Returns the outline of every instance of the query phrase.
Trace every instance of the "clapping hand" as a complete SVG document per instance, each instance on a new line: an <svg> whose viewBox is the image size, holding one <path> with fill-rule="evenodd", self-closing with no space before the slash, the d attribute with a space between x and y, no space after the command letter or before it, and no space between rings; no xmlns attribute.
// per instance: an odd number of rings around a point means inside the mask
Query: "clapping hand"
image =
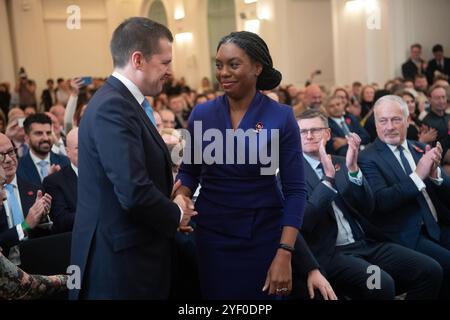
<svg viewBox="0 0 450 320"><path fill-rule="evenodd" d="M326 142L322 139L320 144L319 151L320 161L322 165L325 176L332 178L336 177L335 176L335 168L332 162L331 155L326 154L325 144Z"/></svg>
<svg viewBox="0 0 450 320"><path fill-rule="evenodd" d="M347 135L348 147L348 148L346 156L346 164L349 171L350 172L357 172L359 169L357 163L360 145L361 144L361 140L359 136L355 133L350 133Z"/></svg>

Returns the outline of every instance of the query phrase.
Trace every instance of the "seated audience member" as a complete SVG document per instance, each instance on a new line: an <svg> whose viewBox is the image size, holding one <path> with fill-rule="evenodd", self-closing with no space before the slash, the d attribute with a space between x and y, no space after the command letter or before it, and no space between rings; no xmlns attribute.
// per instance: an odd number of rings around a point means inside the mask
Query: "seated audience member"
<svg viewBox="0 0 450 320"><path fill-rule="evenodd" d="M413 44L410 48L410 57L402 66L402 74L404 79L413 80L417 74L425 74L427 66L426 67L426 62L422 59L421 55L422 51L422 46L419 44Z"/></svg>
<svg viewBox="0 0 450 320"><path fill-rule="evenodd" d="M25 118L25 115L22 109L18 108L14 108L9 111L8 118L9 119L7 127L5 133L11 140L14 144L17 149L17 155L19 159L28 153L29 149L28 145L25 142L25 132L23 127L23 123Z"/></svg>
<svg viewBox="0 0 450 320"><path fill-rule="evenodd" d="M177 129L186 128L187 124L187 118L185 113L187 109L187 104L183 96L179 95L174 95L176 96L169 96L169 109L174 113L175 117L175 129Z"/></svg>
<svg viewBox="0 0 450 320"><path fill-rule="evenodd" d="M327 153L344 156L347 152L348 146L347 136L352 132L358 134L361 140L361 146L370 143L370 137L366 131L361 126L358 121L353 115L345 113L344 105L341 98L335 97L330 97L325 104L325 108L328 114L329 120L329 125L331 132L331 138L327 144Z"/></svg>
<svg viewBox="0 0 450 320"><path fill-rule="evenodd" d="M450 147L450 137L449 130L450 114L447 114L446 111L448 104L447 98L448 100L447 92L445 88L437 85L435 85L430 88L429 94L430 98L430 109L428 115L423 119L423 123L429 127L436 129L438 134L437 141L439 141L443 149L443 156L445 156Z"/></svg>
<svg viewBox="0 0 450 320"><path fill-rule="evenodd" d="M48 175L57 171L70 164L70 162L67 157L56 154L51 151L52 145L52 121L46 114L38 113L39 114L32 115L25 119L24 124L25 136L25 140L30 148L30 151L20 159L17 171L17 175L27 182L40 186L44 178Z"/></svg>
<svg viewBox="0 0 450 320"><path fill-rule="evenodd" d="M298 104L293 107L295 115L297 116L301 113L306 110L311 109L321 110L323 101L324 94L321 89L319 85L315 84L310 84L312 85L307 86L305 90L305 93L303 101L301 104Z"/></svg>
<svg viewBox="0 0 450 320"><path fill-rule="evenodd" d="M63 168L59 171L44 178L43 183L44 190L52 196L53 202L50 214L53 224L52 233L62 233L72 231L75 216L77 199L77 193L78 171L77 165L78 157L78 128L73 128L67 136L67 144L66 148L67 156L70 160L71 164Z"/></svg>
<svg viewBox="0 0 450 320"><path fill-rule="evenodd" d="M407 248L385 241L386 239L366 218L371 216L374 206L373 194L357 163L360 143L360 138L354 132L348 135L348 146L346 157L331 156L326 153L325 146L331 135L326 116L315 110L308 110L299 117L298 123L300 128L302 148L305 161L305 173L308 197L302 229L303 236L335 289L342 295L355 299L393 299L397 293L407 292L406 299L432 299L437 296L441 284L442 270L438 263L431 258ZM368 270L373 264L380 268L379 290L372 290L367 286Z"/></svg>
<svg viewBox="0 0 450 320"><path fill-rule="evenodd" d="M163 128L172 128L174 129L176 124L175 117L175 115L172 110L168 109L163 109L159 111L160 116L161 116Z"/></svg>
<svg viewBox="0 0 450 320"><path fill-rule="evenodd" d="M64 275L50 276L30 275L19 268L2 254L2 247L0 247L0 300L7 299L35 299L47 296L67 289L66 284L67 280L67 276ZM0 185L0 210L4 212L3 206L5 203L5 191L2 183ZM2 182L7 179L2 165L0 167L0 179ZM6 138L4 135L0 140Z"/></svg>
<svg viewBox="0 0 450 320"><path fill-rule="evenodd" d="M31 106L27 106L23 108L25 116L25 117L29 117L28 116L36 113L37 111L35 106L29 105Z"/></svg>
<svg viewBox="0 0 450 320"><path fill-rule="evenodd" d="M443 270L443 278L440 297L446 299L450 299L450 201L448 196L450 192L450 179L439 166L442 155L442 149L439 143L432 149L418 142L406 140L408 121L408 106L400 97L389 95L378 100L374 108L375 119L378 137L374 143L366 148L360 155L359 164L373 191L375 200L375 209L370 221L377 226L392 240L404 246L429 256L438 262Z"/></svg>
<svg viewBox="0 0 450 320"><path fill-rule="evenodd" d="M52 121L52 151L56 154L66 156L65 145L65 135L64 138L63 140L62 126L60 126L59 122L55 115L49 112L45 112L45 113Z"/></svg>
<svg viewBox="0 0 450 320"><path fill-rule="evenodd" d="M376 92L375 88L371 85L368 85L363 87L361 94L361 116L360 114L361 120L361 124L364 125L367 119L370 115L370 111L371 111L375 101L375 92Z"/></svg>
<svg viewBox="0 0 450 320"><path fill-rule="evenodd" d="M434 58L428 62L428 66L426 71L427 75L428 83L432 84L436 83L434 81L439 75L444 75L450 78L450 58L444 57L444 49L442 45L436 44L432 49L432 51Z"/></svg>
<svg viewBox="0 0 450 320"><path fill-rule="evenodd" d="M0 108L0 131L1 133L5 133L7 125L6 116L2 110Z"/></svg>
<svg viewBox="0 0 450 320"><path fill-rule="evenodd" d="M63 132L64 128L65 111L66 111L64 106L59 104L57 105L55 105L50 108L49 113L53 114L56 118L60 128L61 132Z"/></svg>
<svg viewBox="0 0 450 320"><path fill-rule="evenodd" d="M407 139L421 142L426 144L435 142L437 138L437 132L435 129L424 126L418 118L418 110L416 102L413 94L408 91L404 91L398 94L405 102L408 106L409 113L408 122Z"/></svg>
<svg viewBox="0 0 450 320"><path fill-rule="evenodd" d="M200 104L207 102L208 100L206 96L207 95L200 94L196 96L194 102L194 107Z"/></svg>
<svg viewBox="0 0 450 320"><path fill-rule="evenodd" d="M162 119L159 113L160 112L154 111L154 113L153 113L155 121L156 127L159 133L164 127L163 126L163 124Z"/></svg>
<svg viewBox="0 0 450 320"><path fill-rule="evenodd" d="M374 112L373 107L372 108L366 116L361 122L361 124L367 132L369 135L372 143L377 137L377 133L375 124L375 120L373 110ZM383 96L391 94L389 91L382 89L384 90L377 90L375 94L374 101L376 101Z"/></svg>
<svg viewBox="0 0 450 320"><path fill-rule="evenodd" d="M12 262L18 265L20 264L20 257L17 245L28 238L39 237L49 233L42 229L38 226L48 213L51 207L52 200L49 194L42 195L37 186L30 184L16 176L17 160L16 150L10 139L6 135L0 134L0 169L3 173L0 185L5 187L5 193L7 197L3 204L0 215L0 245L4 250L3 254L9 257Z"/></svg>

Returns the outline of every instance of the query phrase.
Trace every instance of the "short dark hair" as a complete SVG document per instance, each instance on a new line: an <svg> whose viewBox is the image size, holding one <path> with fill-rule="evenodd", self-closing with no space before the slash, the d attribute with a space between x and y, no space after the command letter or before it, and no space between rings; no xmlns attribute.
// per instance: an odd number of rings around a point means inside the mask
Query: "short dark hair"
<svg viewBox="0 0 450 320"><path fill-rule="evenodd" d="M410 49L417 48L421 50L422 50L422 48L421 44L417 43L413 44L412 44L410 48Z"/></svg>
<svg viewBox="0 0 450 320"><path fill-rule="evenodd" d="M30 115L25 119L23 124L25 133L28 135L31 131L31 126L33 123L44 124L48 124L52 125L52 121L50 117L43 113L35 113L37 114L32 114Z"/></svg>
<svg viewBox="0 0 450 320"><path fill-rule="evenodd" d="M144 17L132 17L122 22L114 31L111 39L110 46L114 67L123 67L127 64L130 57L133 52L138 51L142 52L143 56L147 59L160 50L159 45L159 40L162 38L166 38L171 42L173 42L173 36L169 29L163 25Z"/></svg>
<svg viewBox="0 0 450 320"><path fill-rule="evenodd" d="M309 119L320 118L324 124L324 126L328 128L329 126L328 118L322 111L314 109L307 109L299 115L297 116L297 120L304 120Z"/></svg>
<svg viewBox="0 0 450 320"><path fill-rule="evenodd" d="M279 85L282 79L282 74L273 67L273 62L267 45L261 37L254 33L246 31L242 31L238 32L233 32L221 39L217 47L217 52L221 45L228 43L233 43L243 50L249 56L251 60L260 63L263 69L257 79L256 88L259 90L269 90L273 89Z"/></svg>
<svg viewBox="0 0 450 320"><path fill-rule="evenodd" d="M442 45L441 44L437 44L433 46L432 51L434 53L439 52L443 52L444 50Z"/></svg>

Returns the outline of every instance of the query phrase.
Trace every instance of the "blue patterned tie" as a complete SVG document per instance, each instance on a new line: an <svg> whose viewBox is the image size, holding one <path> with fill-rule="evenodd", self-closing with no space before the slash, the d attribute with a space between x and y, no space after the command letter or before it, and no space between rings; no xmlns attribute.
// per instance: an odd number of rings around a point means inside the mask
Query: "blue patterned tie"
<svg viewBox="0 0 450 320"><path fill-rule="evenodd" d="M153 114L153 110L150 105L147 99L145 97L142 105L149 119L156 128L156 124L155 119Z"/></svg>
<svg viewBox="0 0 450 320"><path fill-rule="evenodd" d="M48 175L47 162L45 160L41 160L43 161L38 162L38 164L40 168L40 172L42 179L40 180L42 180Z"/></svg>
<svg viewBox="0 0 450 320"><path fill-rule="evenodd" d="M7 198L12 214L13 221L13 225L15 226L22 223L24 219L22 211L21 212L20 206L18 200L15 195L13 185L9 184L5 184L5 188L7 192Z"/></svg>
<svg viewBox="0 0 450 320"><path fill-rule="evenodd" d="M406 158L403 151L405 149L401 145L396 148L399 150L400 156L401 161L406 174L409 176L412 172L412 170L409 164L409 163Z"/></svg>

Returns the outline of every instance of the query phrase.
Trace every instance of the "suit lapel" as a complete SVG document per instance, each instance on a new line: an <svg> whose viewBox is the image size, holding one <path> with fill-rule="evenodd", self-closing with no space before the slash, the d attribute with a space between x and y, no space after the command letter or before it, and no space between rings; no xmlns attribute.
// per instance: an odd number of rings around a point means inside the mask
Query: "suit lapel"
<svg viewBox="0 0 450 320"><path fill-rule="evenodd" d="M320 182L320 181L316 174L314 169L311 166L308 161L304 160L304 164L306 180L307 183L311 189L312 191Z"/></svg>
<svg viewBox="0 0 450 320"><path fill-rule="evenodd" d="M131 93L126 87L123 83L113 76L110 76L106 81L112 86L129 101L141 118L154 140L159 146L163 152L166 159L166 166L167 170L166 174L168 175L170 181L169 186L169 192L170 194L173 185L172 168L173 163L170 156L168 149L161 136L155 127L150 121L148 117L143 109L139 104Z"/></svg>
<svg viewBox="0 0 450 320"><path fill-rule="evenodd" d="M70 165L61 170L64 170L63 173L67 180L67 184L66 185L68 188L71 195L76 195L77 193L77 182L76 184L77 178L76 174ZM75 183L72 182L76 181L75 182Z"/></svg>
<svg viewBox="0 0 450 320"><path fill-rule="evenodd" d="M387 145L377 138L375 141L375 145L378 151L379 151L377 155L385 164L386 165L391 168L393 173L396 175L399 180L403 180L407 177L405 172L403 168L401 166L397 159Z"/></svg>
<svg viewBox="0 0 450 320"><path fill-rule="evenodd" d="M30 155L31 150L29 153L25 156L23 157L24 163L24 172L28 172L30 175L28 178L30 183L36 183L41 184L41 180L39 174L35 165Z"/></svg>
<svg viewBox="0 0 450 320"><path fill-rule="evenodd" d="M420 159L424 153L426 151L424 150L423 150L419 147L412 143L413 142L408 141L408 147L411 153L416 164L417 164Z"/></svg>
<svg viewBox="0 0 450 320"><path fill-rule="evenodd" d="M36 195L36 190L27 183L18 178L17 179L18 190L19 192L21 205L22 207L22 211L25 218L27 215L29 210L33 205L35 201L37 194Z"/></svg>
<svg viewBox="0 0 450 320"><path fill-rule="evenodd" d="M159 133L155 127L150 121L148 117L143 109L139 104L131 93L125 86L124 84L114 77L110 76L107 81L110 84L120 92L128 101L132 102L133 107L134 107L136 112L140 115L141 120L142 120L149 131L151 135L163 151L167 161L171 164L172 162L167 148Z"/></svg>

